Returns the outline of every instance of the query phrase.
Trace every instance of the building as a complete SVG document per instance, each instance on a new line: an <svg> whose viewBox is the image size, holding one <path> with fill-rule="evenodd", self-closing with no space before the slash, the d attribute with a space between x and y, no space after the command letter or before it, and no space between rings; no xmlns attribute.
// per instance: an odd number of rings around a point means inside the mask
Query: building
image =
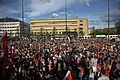
<svg viewBox="0 0 120 80"><path fill-rule="evenodd" d="M0 21L0 34L3 34L6 30L8 34L8 36L12 36L13 37L17 36L21 37L22 36L27 36L25 35L29 32L27 32L28 30L27 29L29 28L29 24L28 24L17 19L11 18L1 18Z"/></svg>
<svg viewBox="0 0 120 80"><path fill-rule="evenodd" d="M85 18L68 18L67 20L64 18L53 18L47 19L47 18L45 19L31 19L30 22L30 33L36 35L44 34L48 34L53 35L51 34L61 35L65 33L67 29L68 34L69 33L71 32L75 32L79 35L77 36L80 36L80 33L82 30L84 35L88 35L88 20Z"/></svg>

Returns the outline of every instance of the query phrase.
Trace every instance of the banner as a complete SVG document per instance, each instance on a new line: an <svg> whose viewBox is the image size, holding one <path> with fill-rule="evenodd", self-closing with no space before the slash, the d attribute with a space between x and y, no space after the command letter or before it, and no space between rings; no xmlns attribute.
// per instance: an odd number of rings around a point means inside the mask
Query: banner
<svg viewBox="0 0 120 80"><path fill-rule="evenodd" d="M4 64L3 62L5 68L8 64L8 42L7 31L3 37L3 43L4 55Z"/></svg>

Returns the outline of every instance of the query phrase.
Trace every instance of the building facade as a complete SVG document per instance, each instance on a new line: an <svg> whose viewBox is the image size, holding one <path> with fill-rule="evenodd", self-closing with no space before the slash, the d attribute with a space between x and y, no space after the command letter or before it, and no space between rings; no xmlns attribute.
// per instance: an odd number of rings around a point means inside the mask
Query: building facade
<svg viewBox="0 0 120 80"><path fill-rule="evenodd" d="M26 36L26 33L28 33L27 30L29 25L28 24L16 19L10 18L1 18L0 21L0 34L2 34L7 31L8 35L8 36L12 36L13 37L17 36L21 37L22 36Z"/></svg>
<svg viewBox="0 0 120 80"><path fill-rule="evenodd" d="M47 34L47 33L51 35L54 34L59 35L64 34L67 30L68 34L70 32L75 32L79 35L77 36L80 36L80 30L84 32L83 33L84 35L88 35L88 20L85 18L69 18L66 20L63 18L57 18L59 19L55 18L52 18L48 19L31 19L30 22L30 33L36 35L40 35L41 33L43 34Z"/></svg>

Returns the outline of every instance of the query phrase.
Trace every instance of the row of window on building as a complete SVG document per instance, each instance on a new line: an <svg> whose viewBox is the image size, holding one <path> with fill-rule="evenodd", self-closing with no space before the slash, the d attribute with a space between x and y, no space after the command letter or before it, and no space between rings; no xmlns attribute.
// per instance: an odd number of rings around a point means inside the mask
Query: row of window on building
<svg viewBox="0 0 120 80"><path fill-rule="evenodd" d="M3 27L0 26L0 28L3 28L1 29L6 28L19 28L19 26L9 26L5 27L1 26Z"/></svg>
<svg viewBox="0 0 120 80"><path fill-rule="evenodd" d="M18 30L6 30L9 31L20 31ZM0 30L1 31L7 31L5 30Z"/></svg>
<svg viewBox="0 0 120 80"><path fill-rule="evenodd" d="M49 22L31 22L31 25L40 24L62 24L66 23L67 22L66 21L53 21L54 22L51 21ZM67 21L68 24L69 23L73 24L77 24L77 21ZM83 22L83 20L80 20L80 22Z"/></svg>
<svg viewBox="0 0 120 80"><path fill-rule="evenodd" d="M55 33L56 34L62 34L64 32L32 32L32 34L45 34L43 35L50 34L51 35Z"/></svg>
<svg viewBox="0 0 120 80"><path fill-rule="evenodd" d="M20 25L17 23L3 23L1 24L0 25Z"/></svg>
<svg viewBox="0 0 120 80"><path fill-rule="evenodd" d="M33 25L31 27L49 27L45 25L42 25L42 26L33 26ZM53 25L58 27L62 27L66 25ZM71 26L72 27L72 26L77 26L77 25L67 25L67 26ZM83 27L84 26L83 24L80 24L80 26L82 26ZM49 26L50 27L50 26ZM53 26L52 26L53 27Z"/></svg>

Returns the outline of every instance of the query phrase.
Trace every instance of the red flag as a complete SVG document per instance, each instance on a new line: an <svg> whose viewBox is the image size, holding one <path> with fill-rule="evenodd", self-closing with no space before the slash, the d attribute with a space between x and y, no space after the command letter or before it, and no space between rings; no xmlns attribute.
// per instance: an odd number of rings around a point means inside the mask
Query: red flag
<svg viewBox="0 0 120 80"><path fill-rule="evenodd" d="M8 64L8 42L7 33L7 31L3 37L3 41L5 42L3 42L4 54L4 66L5 68Z"/></svg>
<svg viewBox="0 0 120 80"><path fill-rule="evenodd" d="M80 74L83 75L84 73L84 68L82 67L80 67Z"/></svg>
<svg viewBox="0 0 120 80"><path fill-rule="evenodd" d="M68 71L63 80L73 80L72 76L71 71L68 70Z"/></svg>

